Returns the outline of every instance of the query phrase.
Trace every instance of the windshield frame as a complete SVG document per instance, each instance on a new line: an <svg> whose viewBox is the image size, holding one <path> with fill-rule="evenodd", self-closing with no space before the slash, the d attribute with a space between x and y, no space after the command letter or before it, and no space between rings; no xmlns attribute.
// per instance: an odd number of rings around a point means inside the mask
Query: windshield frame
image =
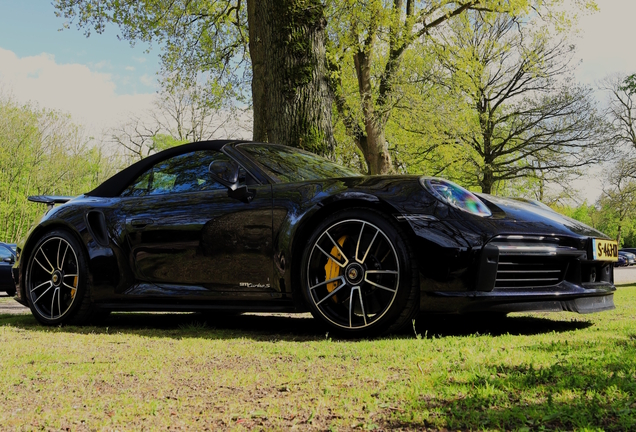
<svg viewBox="0 0 636 432"><path fill-rule="evenodd" d="M233 146L240 155L246 158L253 164L274 183L296 183L310 181L316 181L339 178L352 178L365 176L363 174L318 155L299 148L279 144L275 144L254 142L237 143ZM307 178L301 179L287 180L279 175L282 174L287 176L290 174L280 173L278 174L271 169L259 161L257 156L244 147L259 146L280 148L289 151L303 154L323 160L337 168L344 175L326 176L317 176L308 180Z"/></svg>

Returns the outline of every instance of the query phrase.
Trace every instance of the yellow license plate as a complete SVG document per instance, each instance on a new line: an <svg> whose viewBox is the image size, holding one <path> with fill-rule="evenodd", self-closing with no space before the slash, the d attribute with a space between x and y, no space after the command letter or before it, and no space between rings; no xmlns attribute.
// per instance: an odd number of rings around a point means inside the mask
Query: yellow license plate
<svg viewBox="0 0 636 432"><path fill-rule="evenodd" d="M618 261L618 246L617 241L612 240L596 239L592 239L593 251L593 260L614 261Z"/></svg>

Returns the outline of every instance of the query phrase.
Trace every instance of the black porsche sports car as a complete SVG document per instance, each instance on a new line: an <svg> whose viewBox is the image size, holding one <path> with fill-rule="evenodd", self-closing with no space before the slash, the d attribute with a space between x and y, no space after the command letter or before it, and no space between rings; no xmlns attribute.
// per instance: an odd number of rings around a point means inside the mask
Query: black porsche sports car
<svg viewBox="0 0 636 432"><path fill-rule="evenodd" d="M250 142L212 141L183 145L160 152L130 166L80 197L37 196L29 200L47 204L50 208L21 245L13 276L18 283L17 300L28 307L42 324L81 323L111 311L216 311L309 312L328 327L358 337L393 331L409 322L419 312L454 314L471 312L554 311L595 312L613 308L613 262L617 260L617 245L600 232L533 203L475 194L447 180L417 176L363 176L311 153L285 146Z"/></svg>

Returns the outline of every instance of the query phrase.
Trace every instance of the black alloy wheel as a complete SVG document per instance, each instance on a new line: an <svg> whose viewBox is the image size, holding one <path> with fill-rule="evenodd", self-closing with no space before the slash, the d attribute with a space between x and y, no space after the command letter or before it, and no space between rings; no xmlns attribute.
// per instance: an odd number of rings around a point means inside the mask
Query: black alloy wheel
<svg viewBox="0 0 636 432"><path fill-rule="evenodd" d="M412 268L413 260L408 245L397 227L382 214L366 208L356 208L335 213L320 224L311 237L304 252L302 272L303 293L313 315L339 334L359 337L376 335L397 330L413 318L419 310L419 289L417 285L417 271Z"/></svg>
<svg viewBox="0 0 636 432"><path fill-rule="evenodd" d="M39 322L46 325L56 325L64 323L71 323L78 324L83 323L90 314L90 300L87 294L87 280L86 261L82 250L77 240L64 230L56 230L48 233L39 239L29 257L26 274L25 294L32 313Z"/></svg>

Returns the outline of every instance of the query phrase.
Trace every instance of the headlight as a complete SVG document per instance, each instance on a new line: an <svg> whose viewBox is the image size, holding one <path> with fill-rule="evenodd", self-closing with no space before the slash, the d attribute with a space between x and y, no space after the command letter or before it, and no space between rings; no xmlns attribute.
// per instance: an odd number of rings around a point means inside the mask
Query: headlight
<svg viewBox="0 0 636 432"><path fill-rule="evenodd" d="M462 187L450 181L442 179L421 177L419 182L437 198L441 201L460 210L479 216L484 217L491 216L491 212L487 206L474 194Z"/></svg>

